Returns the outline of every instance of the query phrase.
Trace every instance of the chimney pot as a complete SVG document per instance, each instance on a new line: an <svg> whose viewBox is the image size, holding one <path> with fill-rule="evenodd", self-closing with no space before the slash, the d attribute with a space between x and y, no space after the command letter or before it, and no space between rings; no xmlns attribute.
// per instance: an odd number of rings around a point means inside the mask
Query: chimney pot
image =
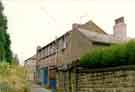
<svg viewBox="0 0 135 92"><path fill-rule="evenodd" d="M124 23L124 17L121 17L115 20L115 24Z"/></svg>

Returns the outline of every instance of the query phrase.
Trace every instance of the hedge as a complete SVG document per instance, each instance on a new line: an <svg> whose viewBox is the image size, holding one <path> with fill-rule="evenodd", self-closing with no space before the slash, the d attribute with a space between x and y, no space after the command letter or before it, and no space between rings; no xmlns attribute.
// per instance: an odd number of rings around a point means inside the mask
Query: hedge
<svg viewBox="0 0 135 92"><path fill-rule="evenodd" d="M114 45L107 47L102 48L98 48L93 50L81 57L80 62L81 65L88 65L94 67L99 67L112 66L127 65L135 64L135 41L131 40L133 41L130 41L126 43Z"/></svg>

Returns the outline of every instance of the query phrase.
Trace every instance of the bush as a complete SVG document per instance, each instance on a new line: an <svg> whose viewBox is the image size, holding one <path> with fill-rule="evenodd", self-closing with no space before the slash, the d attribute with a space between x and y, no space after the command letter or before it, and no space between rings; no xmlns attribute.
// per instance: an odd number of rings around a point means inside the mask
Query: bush
<svg viewBox="0 0 135 92"><path fill-rule="evenodd" d="M80 64L85 65L89 65L93 67L98 67L113 66L124 65L135 64L135 41L129 41L128 43L113 45L109 47L102 48L98 48L94 50L93 50L90 52L81 57L80 62Z"/></svg>
<svg viewBox="0 0 135 92"><path fill-rule="evenodd" d="M28 82L26 80L26 75L25 71L23 67L14 65L10 65L6 63L1 63L0 66L0 87L6 87L4 88L8 91L5 92L28 92L29 86Z"/></svg>

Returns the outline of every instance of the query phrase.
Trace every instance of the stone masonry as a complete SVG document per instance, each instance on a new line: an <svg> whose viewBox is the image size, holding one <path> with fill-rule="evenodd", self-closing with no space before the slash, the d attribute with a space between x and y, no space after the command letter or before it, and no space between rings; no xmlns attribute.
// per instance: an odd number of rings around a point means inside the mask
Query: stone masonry
<svg viewBox="0 0 135 92"><path fill-rule="evenodd" d="M124 66L108 68L96 69L82 68L83 67L76 69L78 68L71 70L61 72L59 70L59 73L61 73L61 76L59 76L59 79L61 79L61 83L57 83L62 85L60 86L58 86L62 88L62 91L60 92L135 92L135 66L133 65L134 66L128 65L130 66Z"/></svg>

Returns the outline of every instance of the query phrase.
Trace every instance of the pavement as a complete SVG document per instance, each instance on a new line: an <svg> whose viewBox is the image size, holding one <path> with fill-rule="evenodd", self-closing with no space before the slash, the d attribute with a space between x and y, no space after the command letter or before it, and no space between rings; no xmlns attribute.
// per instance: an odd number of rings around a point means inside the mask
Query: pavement
<svg viewBox="0 0 135 92"><path fill-rule="evenodd" d="M32 84L31 87L31 91L29 92L52 92L48 90L39 86L40 85Z"/></svg>

